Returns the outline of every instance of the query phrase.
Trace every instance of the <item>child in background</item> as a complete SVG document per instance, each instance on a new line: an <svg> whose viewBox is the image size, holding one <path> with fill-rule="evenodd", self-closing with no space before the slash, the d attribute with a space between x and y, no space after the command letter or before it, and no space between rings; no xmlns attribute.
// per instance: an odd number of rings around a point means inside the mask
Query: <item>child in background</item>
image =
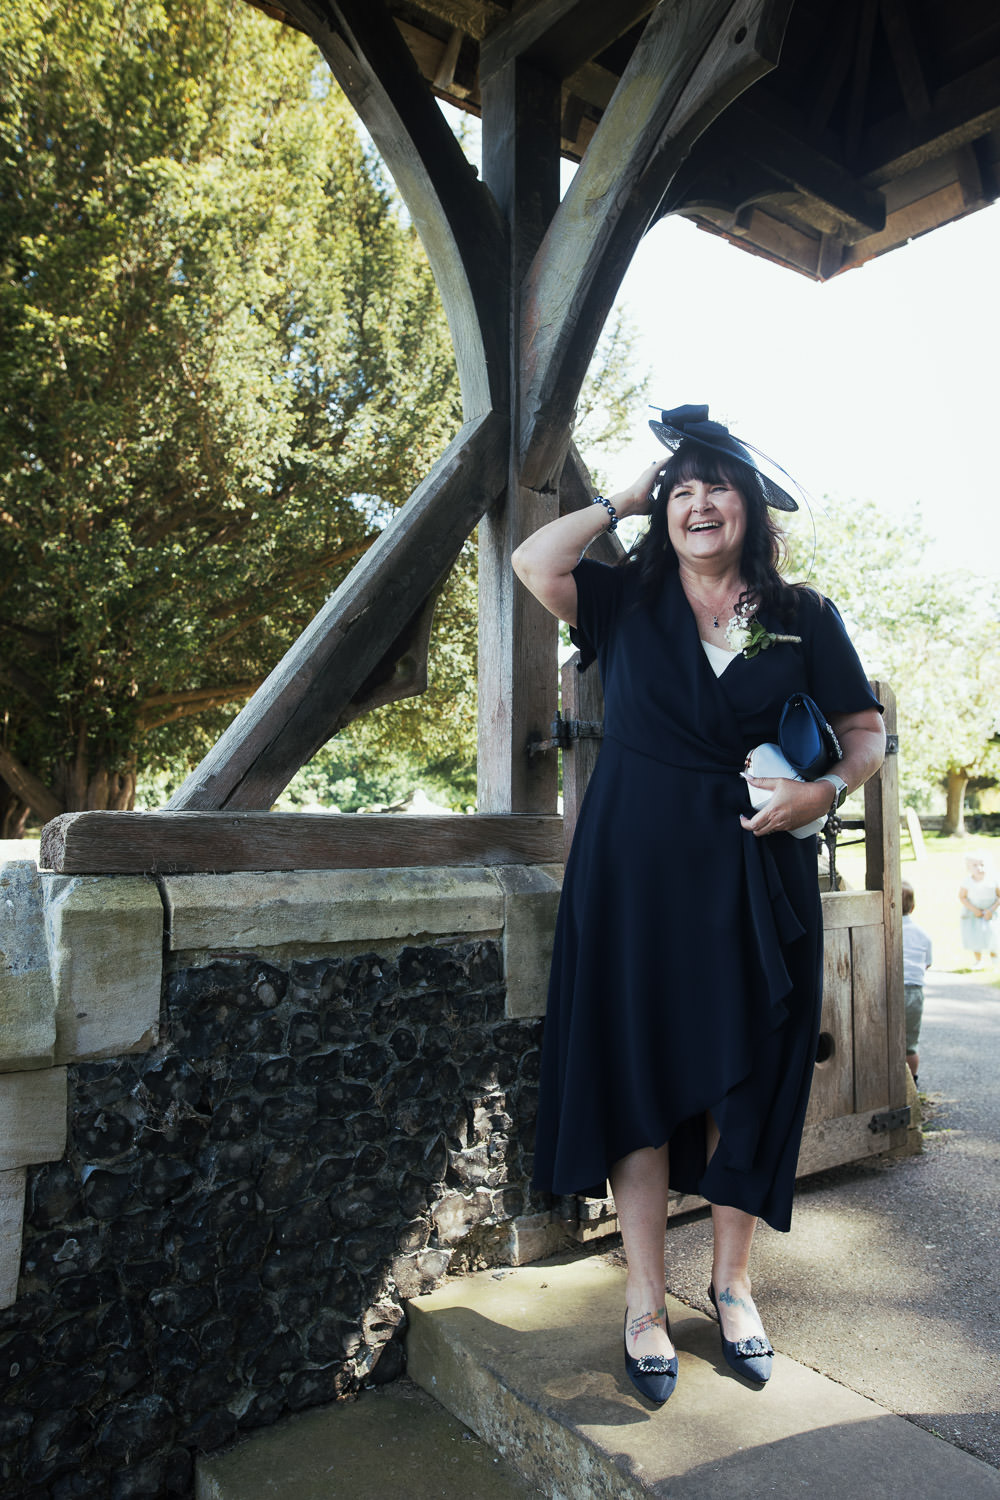
<svg viewBox="0 0 1000 1500"><path fill-rule="evenodd" d="M983 961L983 955L996 956L998 947L997 926L997 912L1000 907L1000 888L992 875L987 873L985 861L982 855L973 854L966 857L968 876L958 892L962 909L961 932L963 946L973 953L975 963L978 967Z"/></svg>
<svg viewBox="0 0 1000 1500"><path fill-rule="evenodd" d="M912 916L915 904L914 888L906 881L901 885L903 968L905 1005L906 1061L916 1084L919 1064L918 1045L922 1019L925 972L932 962L932 942L926 931L915 922Z"/></svg>

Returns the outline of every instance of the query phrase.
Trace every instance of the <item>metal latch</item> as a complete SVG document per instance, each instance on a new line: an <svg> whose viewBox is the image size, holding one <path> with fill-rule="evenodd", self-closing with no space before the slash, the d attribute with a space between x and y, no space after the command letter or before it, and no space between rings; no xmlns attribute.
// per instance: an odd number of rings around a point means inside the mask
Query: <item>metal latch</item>
<svg viewBox="0 0 1000 1500"><path fill-rule="evenodd" d="M911 1106L908 1105L873 1115L867 1128L873 1133L884 1133L909 1126L911 1121Z"/></svg>
<svg viewBox="0 0 1000 1500"><path fill-rule="evenodd" d="M899 735L894 733L886 736L885 756L899 755Z"/></svg>
<svg viewBox="0 0 1000 1500"><path fill-rule="evenodd" d="M534 740L528 743L528 754L532 755L554 749L566 749L571 747L574 741L586 738L602 739L603 735L603 723L599 721L586 721L562 718L561 714L557 712L550 726L550 738L546 740Z"/></svg>

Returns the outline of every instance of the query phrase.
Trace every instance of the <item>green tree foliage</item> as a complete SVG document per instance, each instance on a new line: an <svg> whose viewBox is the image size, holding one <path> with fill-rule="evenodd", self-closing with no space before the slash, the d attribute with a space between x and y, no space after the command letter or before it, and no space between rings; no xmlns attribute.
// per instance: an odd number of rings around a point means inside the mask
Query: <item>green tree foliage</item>
<svg viewBox="0 0 1000 1500"><path fill-rule="evenodd" d="M1000 705L1000 588L983 578L963 573L943 575L934 571L927 557L928 539L917 511L904 524L895 522L873 502L827 500L816 516L815 559L809 518L802 514L789 523L790 545L788 577L809 579L839 605L870 675L885 678L897 695L902 798L912 805L925 808L932 793L943 788L947 794L948 820L954 831L961 831L964 792L969 778L1000 775L996 729Z"/></svg>
<svg viewBox="0 0 1000 1500"><path fill-rule="evenodd" d="M459 407L451 344L427 263L383 176L308 42L234 0L84 0L72 6L29 0L6 15L0 53L0 677L3 689L0 807L12 832L27 801L41 817L81 807L130 806L137 770L196 759L432 465L457 426ZM444 644L425 721L444 708L436 749L448 738L458 676L464 684L469 663L452 661ZM466 607L472 563L466 558L441 620Z"/></svg>

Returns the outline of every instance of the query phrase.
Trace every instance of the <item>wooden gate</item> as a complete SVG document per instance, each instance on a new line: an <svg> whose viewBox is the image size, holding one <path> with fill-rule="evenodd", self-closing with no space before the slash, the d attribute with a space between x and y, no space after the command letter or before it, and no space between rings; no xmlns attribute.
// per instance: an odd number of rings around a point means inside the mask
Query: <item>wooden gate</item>
<svg viewBox="0 0 1000 1500"><path fill-rule="evenodd" d="M897 756L888 753L879 774L865 786L866 890L833 891L822 894L825 942L824 993L820 1041L799 1164L800 1176L896 1148L905 1142L907 1093L900 892L900 849ZM896 708L894 695L887 682L875 681L871 688L885 706L885 723L891 749L896 745Z"/></svg>

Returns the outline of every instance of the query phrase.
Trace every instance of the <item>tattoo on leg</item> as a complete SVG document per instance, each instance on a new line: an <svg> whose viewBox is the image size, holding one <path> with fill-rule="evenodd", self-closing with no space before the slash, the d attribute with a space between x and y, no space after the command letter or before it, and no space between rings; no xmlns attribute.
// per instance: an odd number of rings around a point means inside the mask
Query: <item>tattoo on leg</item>
<svg viewBox="0 0 1000 1500"><path fill-rule="evenodd" d="M661 1323L665 1324L665 1306L662 1306L654 1311L641 1314L631 1319L629 1327L630 1336L636 1338L642 1333Z"/></svg>
<svg viewBox="0 0 1000 1500"><path fill-rule="evenodd" d="M728 1306L739 1307L750 1313L753 1309L752 1303L741 1297L734 1295L729 1287L727 1287L717 1294L718 1301Z"/></svg>

